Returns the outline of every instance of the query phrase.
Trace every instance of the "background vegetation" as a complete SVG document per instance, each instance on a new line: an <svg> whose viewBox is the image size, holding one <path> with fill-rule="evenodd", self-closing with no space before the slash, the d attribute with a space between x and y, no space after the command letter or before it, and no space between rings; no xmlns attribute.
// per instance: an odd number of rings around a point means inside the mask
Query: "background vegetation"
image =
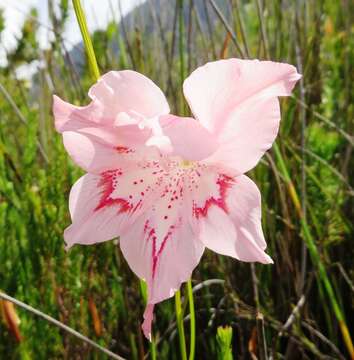
<svg viewBox="0 0 354 360"><path fill-rule="evenodd" d="M101 73L114 69L136 69L151 78L167 93L173 112L180 113L185 106L181 91L181 80L197 66L211 60L228 57L260 58L293 63L304 76L293 97L282 101L282 122L276 148L269 152L250 175L261 189L263 202L263 226L271 255L275 262L274 266L249 265L207 251L193 275L197 326L196 359L203 359L340 359L349 358L333 308L333 300L326 290L318 263L326 269L340 311L349 325L353 322L353 233L353 120L354 4L345 0L266 0L170 0L148 0L119 23L112 21L105 30L93 32L93 41ZM138 280L129 269L115 241L89 247L75 247L68 253L64 251L63 230L69 223L68 198L69 189L82 172L67 158L59 135L54 130L51 110L52 94L57 94L68 101L82 105L88 103L87 90L92 83L81 44L69 52L61 35L72 5L63 0L49 3L51 26L55 36L48 49L39 49L35 31L40 27L35 9L28 14L16 48L7 53L8 64L0 69L0 290L38 308L92 338L103 346L129 359L142 359L150 356L148 342L143 338L140 327L144 305ZM27 312L1 300L2 320L0 324L0 359L101 359L105 357L77 339ZM173 303L171 299L157 306L154 327L158 359L180 359ZM39 67L31 81L17 79L18 67L33 62ZM315 243L320 255L317 261L306 249ZM0 16L0 32L4 26Z"/></svg>

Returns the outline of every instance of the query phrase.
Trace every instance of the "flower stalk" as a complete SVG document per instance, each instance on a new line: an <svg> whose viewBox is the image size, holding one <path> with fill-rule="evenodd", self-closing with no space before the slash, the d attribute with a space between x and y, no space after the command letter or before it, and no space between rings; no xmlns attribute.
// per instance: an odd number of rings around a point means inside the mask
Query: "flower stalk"
<svg viewBox="0 0 354 360"><path fill-rule="evenodd" d="M189 306L190 318L190 349L189 360L194 360L195 354L196 331L196 326L195 313L194 302L192 284L191 278L187 283L187 289Z"/></svg>
<svg viewBox="0 0 354 360"><path fill-rule="evenodd" d="M83 10L81 4L80 0L73 0L73 5L77 20L79 25L83 40L86 52L89 68L92 75L96 82L100 76L100 74L97 62L92 43L89 33L88 29L85 15Z"/></svg>
<svg viewBox="0 0 354 360"><path fill-rule="evenodd" d="M175 294L175 305L176 319L179 338L179 342L181 355L181 359L183 360L187 360L187 356L186 345L184 329L183 322L183 312L181 300L181 295L180 290L177 290Z"/></svg>

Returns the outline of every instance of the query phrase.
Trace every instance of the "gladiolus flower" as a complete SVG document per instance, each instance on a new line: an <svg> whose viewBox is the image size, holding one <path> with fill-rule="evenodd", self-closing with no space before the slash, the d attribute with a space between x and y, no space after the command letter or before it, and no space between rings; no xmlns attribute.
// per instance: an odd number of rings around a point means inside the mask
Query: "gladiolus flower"
<svg viewBox="0 0 354 360"><path fill-rule="evenodd" d="M261 195L255 183L244 174L255 166L264 153L270 148L278 132L280 117L279 96L289 96L300 75L292 65L267 61L229 59L212 62L198 68L184 81L183 90L195 119L172 115L163 92L150 80L135 71L112 71L102 76L89 92L91 103L85 107L74 106L55 97L53 108L56 128L63 136L64 146L74 161L88 173L74 184L70 193L69 204L72 223L65 231L64 237L68 247L74 244L92 244L106 241L119 236L121 250L131 269L148 285L148 303L144 315L143 329L146 336L150 335L154 304L173 296L182 283L190 278L206 247L220 254L249 262L273 263L265 251L266 245L261 226Z"/></svg>

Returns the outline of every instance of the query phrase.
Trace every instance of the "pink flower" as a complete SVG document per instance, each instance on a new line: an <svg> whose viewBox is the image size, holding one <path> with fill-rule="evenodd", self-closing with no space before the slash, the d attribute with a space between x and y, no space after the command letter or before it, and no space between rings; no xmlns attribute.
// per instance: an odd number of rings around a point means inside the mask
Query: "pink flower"
<svg viewBox="0 0 354 360"><path fill-rule="evenodd" d="M65 231L64 237L68 247L74 244L92 244L109 240L119 236L121 249L132 270L148 284L148 303L144 316L143 330L146 336L150 335L154 304L172 296L182 283L190 278L206 247L218 253L249 262L273 263L271 259L264 251L266 246L261 226L261 196L255 183L243 174L253 168L262 156L271 146L277 134L280 120L279 96L288 96L300 76L292 65L266 61L229 59L209 63L195 70L185 81L183 86L184 94L196 119L171 115L169 107L163 93L151 80L134 71L112 71L104 75L88 92L92 102L86 107L74 106L55 97L53 107L56 128L63 136L64 146L74 161L88 173L74 184L70 194L69 205L72 223Z"/></svg>

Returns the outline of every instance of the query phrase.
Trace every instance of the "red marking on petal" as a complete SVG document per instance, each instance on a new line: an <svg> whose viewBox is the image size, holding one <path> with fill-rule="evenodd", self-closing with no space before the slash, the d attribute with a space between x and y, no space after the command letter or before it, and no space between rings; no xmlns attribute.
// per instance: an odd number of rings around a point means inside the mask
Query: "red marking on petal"
<svg viewBox="0 0 354 360"><path fill-rule="evenodd" d="M110 196L114 190L114 178L118 175L119 177L122 173L121 171L113 170L109 170L101 174L101 178L98 184L99 187L102 187L102 195L100 200L94 211L97 211L103 208L108 206L119 205L120 207L118 213L124 213L132 210L133 206L126 200L121 198L111 199Z"/></svg>
<svg viewBox="0 0 354 360"><path fill-rule="evenodd" d="M144 233L145 235L149 227L149 222L147 219L144 225L144 231L143 229Z"/></svg>
<svg viewBox="0 0 354 360"><path fill-rule="evenodd" d="M234 178L228 176L223 174L220 174L218 179L216 183L219 188L219 198L215 199L214 197L210 197L210 198L206 200L203 207L196 207L194 203L193 213L196 218L202 217L206 217L209 209L212 205L216 205L227 213L229 212L227 208L225 198L226 200L227 191L235 182Z"/></svg>
<svg viewBox="0 0 354 360"><path fill-rule="evenodd" d="M152 278L154 279L156 272L159 259L165 247L167 242L170 238L172 236L173 232L176 227L175 225L171 225L167 233L164 237L160 246L158 250L157 247L157 242L156 244L157 238L155 228L151 228L149 224L149 223L148 219L145 223L144 228L144 234L148 233L147 237L147 241L152 241Z"/></svg>
<svg viewBox="0 0 354 360"><path fill-rule="evenodd" d="M125 154L131 153L134 152L133 150L127 147L123 146L116 146L115 149L116 149L118 153Z"/></svg>

